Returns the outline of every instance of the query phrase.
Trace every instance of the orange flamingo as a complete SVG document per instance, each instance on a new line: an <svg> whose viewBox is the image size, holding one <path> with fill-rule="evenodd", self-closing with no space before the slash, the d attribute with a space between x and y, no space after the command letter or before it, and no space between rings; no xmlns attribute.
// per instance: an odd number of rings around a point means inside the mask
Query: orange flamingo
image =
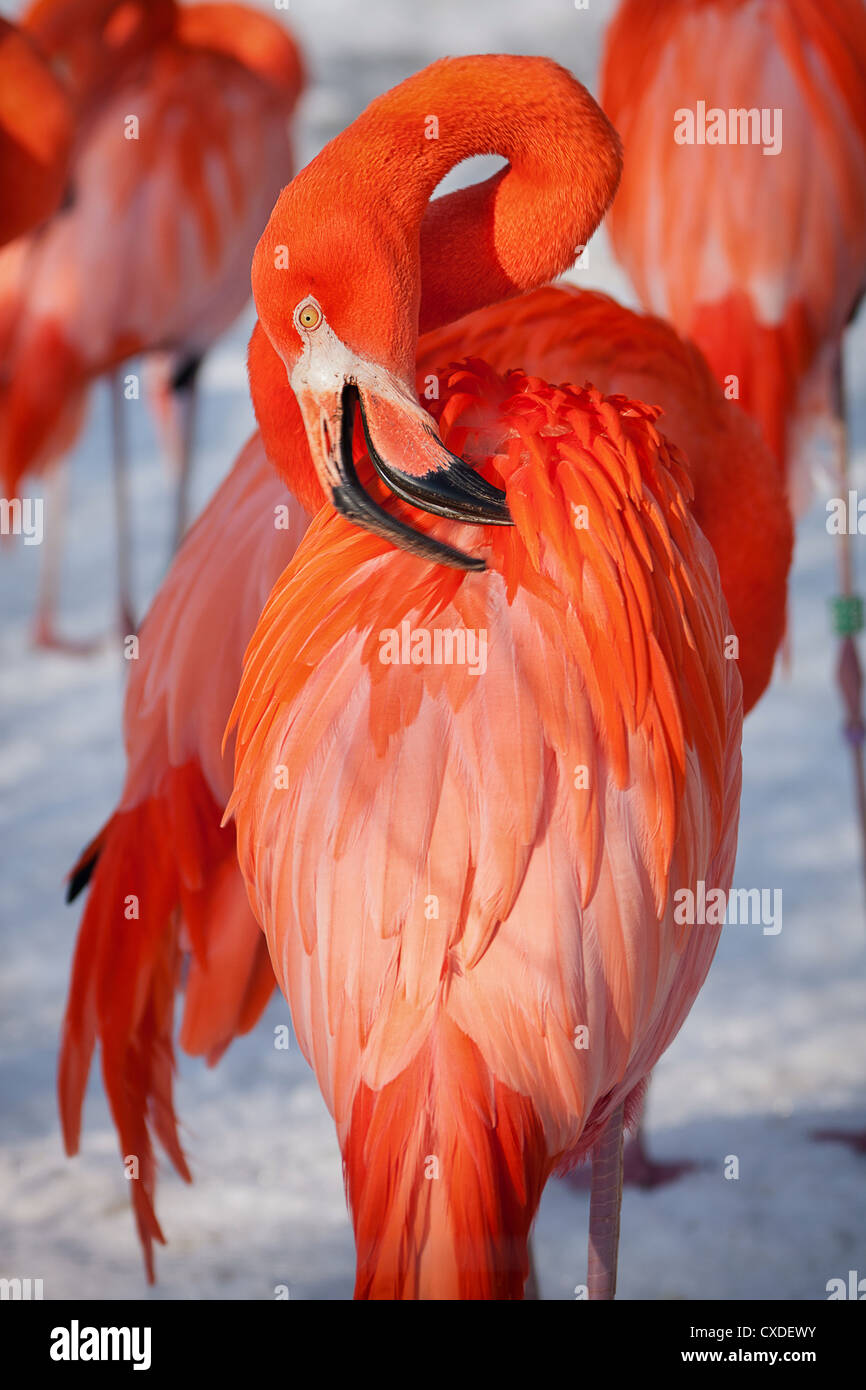
<svg viewBox="0 0 866 1390"><path fill-rule="evenodd" d="M171 381L178 401L180 450L176 529L178 538L185 526L196 376L203 355L249 298L249 259L278 192L293 171L287 125L303 81L297 47L277 22L237 4L204 4L182 9L169 0L146 5L118 0L40 0L26 21L53 61L63 62L79 106L79 131L73 163L71 202L38 236L7 247L0 269L0 335L5 371L0 418L0 476L13 492L26 474L51 469L76 435L89 386L99 376L111 373L114 472L119 543L119 601L122 631L133 631L125 492L124 395L117 368L131 355L156 351L172 355ZM59 558L56 542L45 570L36 629L39 641L53 645Z"/></svg>
<svg viewBox="0 0 866 1390"><path fill-rule="evenodd" d="M651 6L624 0L606 36L601 102L624 140L624 176L609 219L610 236L644 303L698 343L722 384L759 422L774 453L787 470L795 504L808 496L801 476L804 417L823 410L835 416L843 332L866 281L866 12L860 0L667 0Z"/></svg>
<svg viewBox="0 0 866 1390"><path fill-rule="evenodd" d="M607 35L601 101L624 140L625 172L609 221L613 244L646 306L665 316L699 344L730 396L757 419L784 470L795 511L808 502L816 435L825 425L834 447L839 495L849 501L842 338L866 285L866 11L861 0L665 0L653 5L624 0ZM840 649L837 675L845 709L845 733L851 749L866 873L866 782L863 759L862 671L854 636L862 628L862 604L855 592L851 536L845 531L839 545L841 596L833 606Z"/></svg>
<svg viewBox="0 0 866 1390"><path fill-rule="evenodd" d="M187 992L178 1042L185 1051L216 1061L234 1035L252 1028L275 984L264 938L249 908L237 865L233 823L219 829L220 814L231 790L234 740L220 750L247 646L264 599L292 555L321 496L310 469L301 417L282 364L258 326L250 345L250 378L261 435L251 440L184 544L140 632L140 656L131 669L124 716L129 766L119 809L83 854L70 880L70 898L91 883L75 956L58 1076L66 1150L77 1153L87 1074L97 1037L101 1044L103 1074L123 1153L140 1156L140 1177L130 1186L151 1279L154 1241L164 1239L154 1210L156 1173L153 1140L158 1137L185 1179L190 1177L177 1130L172 1092L174 991L185 974ZM664 431L689 457L695 495L691 509L714 547L740 653L745 709L751 708L768 682L782 630L791 530L777 469L751 421L728 407L700 355L661 321L633 314L605 296L563 286L547 287L481 310L420 339L416 378L420 396L439 366L462 352L483 357L498 371L517 359L535 376L594 381L607 393L626 394L662 405ZM118 906L132 893L141 915L130 921Z"/></svg>
<svg viewBox="0 0 866 1390"><path fill-rule="evenodd" d="M0 17L0 186L3 190L0 205L0 247L26 233L49 217L59 206L67 187L67 168L72 139L72 110L66 93L29 37Z"/></svg>
<svg viewBox="0 0 866 1390"><path fill-rule="evenodd" d="M234 814L240 864L299 1038L338 1126L357 1244L356 1298L521 1298L528 1271L528 1231L550 1172L593 1154L588 1296L612 1297L615 1283L623 1124L655 1062L681 1026L712 959L720 927L683 925L674 912L679 891L704 881L726 892L734 864L740 774L741 676L723 651L729 622L712 551L688 509L689 476L655 428L655 408L472 363L443 382L439 426L479 461L475 475L442 441L412 390L418 319L426 326L535 285L566 268L605 212L619 178L619 142L588 93L565 71L542 59L444 59L379 99L284 190L253 260L253 290L260 319L297 397L325 504L271 595L249 647L236 708ZM442 176L461 159L491 150L509 159L506 171L435 209L426 233L430 279L422 287L419 239L428 200ZM426 657L416 634L451 642L452 659ZM476 527L508 520L493 480L503 482L514 530ZM438 112L438 138L424 138L429 112Z"/></svg>

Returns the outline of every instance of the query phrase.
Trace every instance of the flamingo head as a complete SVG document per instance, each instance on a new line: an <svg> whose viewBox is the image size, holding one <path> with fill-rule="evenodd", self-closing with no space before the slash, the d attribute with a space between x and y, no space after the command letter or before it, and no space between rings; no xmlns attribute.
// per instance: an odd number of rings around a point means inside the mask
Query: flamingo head
<svg viewBox="0 0 866 1390"><path fill-rule="evenodd" d="M362 489L354 466L352 443L356 413L360 413L370 459L392 492L426 512L464 522L504 525L512 523L503 494L443 445L432 417L419 404L413 386L420 280L417 244L388 219L329 214L327 228L316 206L316 184L308 175L315 170L315 163L283 191L253 260L252 284L261 325L284 366L289 384L298 400L314 465L326 498L351 521L429 559L460 568L481 569L485 562L440 542L392 516Z"/></svg>

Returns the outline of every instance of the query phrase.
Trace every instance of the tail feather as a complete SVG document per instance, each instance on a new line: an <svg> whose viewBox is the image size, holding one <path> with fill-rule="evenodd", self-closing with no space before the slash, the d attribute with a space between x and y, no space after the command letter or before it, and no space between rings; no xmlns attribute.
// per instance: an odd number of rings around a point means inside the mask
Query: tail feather
<svg viewBox="0 0 866 1390"><path fill-rule="evenodd" d="M189 1021L181 1042L216 1059L236 1033L252 1027L268 1000L274 981L266 979L260 954L264 940L246 901L237 867L233 826L220 829L220 813L197 765L191 764L168 772L157 795L134 807L118 811L80 857L70 878L70 893L90 882L90 892L79 930L61 1045L58 1085L61 1119L67 1153L78 1151L84 1096L97 1037L101 1046L104 1085L118 1135L149 1280L154 1279L153 1244L165 1242L154 1209L157 1140L184 1181L192 1181L179 1136L174 1103L174 1002L186 949L181 920L188 926L192 950Z"/></svg>
<svg viewBox="0 0 866 1390"><path fill-rule="evenodd" d="M107 825L80 929L61 1044L59 1075L60 1110L67 1153L74 1154L79 1146L83 1100L96 1039L101 1039L103 1081L118 1135L149 1280L154 1278L153 1243L164 1241L153 1207L156 1171L151 1132L157 1135L185 1181L191 1178L181 1148L173 1105L173 989L179 966L179 932L176 913L177 885L170 849L160 839L152 801L117 815Z"/></svg>
<svg viewBox="0 0 866 1390"><path fill-rule="evenodd" d="M275 987L275 980L265 937L251 911L236 858L233 854L222 862L200 896L204 922L221 924L218 933L211 931L208 941L206 958L196 955L192 958L186 984L184 1012L179 1040L184 1051L191 1055L205 1055L210 1065L216 1063L234 1038L249 1031L259 1019Z"/></svg>
<svg viewBox="0 0 866 1390"><path fill-rule="evenodd" d="M67 904L71 904L90 882L105 840L108 825L106 825L90 843L83 850L68 876L65 900Z"/></svg>
<svg viewBox="0 0 866 1390"><path fill-rule="evenodd" d="M378 1092L361 1085L355 1099L344 1147L344 1165L357 1245L356 1299L521 1299L529 1269L528 1238L540 1197L552 1164L546 1152L541 1123L532 1102L494 1079L472 1041L445 1018L402 1074Z"/></svg>

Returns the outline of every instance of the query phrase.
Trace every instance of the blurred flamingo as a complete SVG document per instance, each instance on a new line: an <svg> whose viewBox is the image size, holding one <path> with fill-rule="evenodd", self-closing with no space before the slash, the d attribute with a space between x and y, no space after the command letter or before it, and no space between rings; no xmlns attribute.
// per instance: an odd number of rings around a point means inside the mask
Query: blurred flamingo
<svg viewBox="0 0 866 1390"><path fill-rule="evenodd" d="M614 1295L624 1122L657 1058L679 1030L707 972L721 928L677 923L675 892L703 880L726 890L733 870L739 791L742 679L724 650L729 621L711 548L688 510L689 475L655 428L656 408L469 362L440 391L440 424L477 462L475 473L444 444L413 391L418 319L430 326L534 286L568 267L616 191L618 139L582 86L547 60L492 57L443 60L379 99L283 191L252 263L259 317L297 396L325 504L272 593L248 649L238 701L233 801L240 864L298 1035L338 1127L356 1239L356 1298L522 1298L528 1270L528 1233L549 1174L591 1153L589 1298ZM460 160L492 149L510 162L495 178L435 205L426 233L430 274L422 289L419 237L430 194ZM382 640L407 629L485 642L483 664L385 657ZM438 139L425 139L425 116L438 112ZM292 245L289 267L280 266L279 246Z"/></svg>
<svg viewBox="0 0 866 1390"><path fill-rule="evenodd" d="M661 0L654 5L624 0L607 35L600 100L624 141L624 175L609 221L612 241L645 306L666 317L700 346L729 395L757 419L785 474L794 511L802 511L811 496L810 478L820 433L828 434L835 456L838 493L847 506L849 495L842 338L866 285L866 11L861 0ZM839 542L841 596L834 602L834 624L841 641L837 675L845 709L845 735L851 749L866 875L866 782L863 758L862 668L854 638L862 626L862 602L855 592L851 537L846 529Z"/></svg>
<svg viewBox="0 0 866 1390"><path fill-rule="evenodd" d="M39 0L24 20L51 60L63 66L78 104L79 127L72 169L72 198L33 242L25 239L8 247L0 264L0 341L4 370L0 399L0 474L8 491L16 491L28 473L52 470L77 433L91 381L111 373L112 439L118 538L119 609L122 632L133 632L126 501L123 362L133 355L155 351L171 355L171 383L179 404L176 538L185 528L196 377L205 352L236 316L248 297L250 256L278 192L293 171L288 122L304 80L296 44L277 22L238 4L176 6L172 0ZM39 602L35 635L40 642L54 646L59 556L56 521Z"/></svg>
<svg viewBox="0 0 866 1390"><path fill-rule="evenodd" d="M65 90L28 36L0 17L0 198L0 247L40 224L59 207L67 187L67 168L72 139L72 109Z"/></svg>

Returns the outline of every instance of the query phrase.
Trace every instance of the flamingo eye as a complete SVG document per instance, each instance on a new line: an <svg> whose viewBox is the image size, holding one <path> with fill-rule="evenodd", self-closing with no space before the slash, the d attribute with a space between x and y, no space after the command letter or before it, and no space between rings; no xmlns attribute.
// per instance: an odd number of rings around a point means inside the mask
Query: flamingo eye
<svg viewBox="0 0 866 1390"><path fill-rule="evenodd" d="M322 321L323 317L322 312L316 303L306 302L300 306L296 312L296 320L299 326L307 330L311 330L317 328Z"/></svg>

